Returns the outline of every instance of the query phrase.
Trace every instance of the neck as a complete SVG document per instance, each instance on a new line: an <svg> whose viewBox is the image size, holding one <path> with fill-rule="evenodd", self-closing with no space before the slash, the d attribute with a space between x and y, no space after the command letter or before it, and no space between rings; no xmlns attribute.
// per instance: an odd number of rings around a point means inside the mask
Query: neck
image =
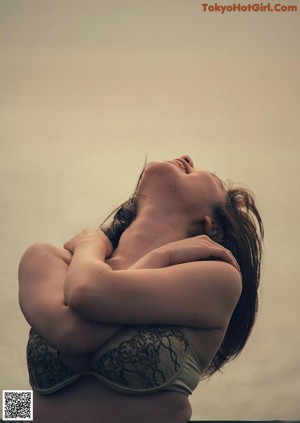
<svg viewBox="0 0 300 423"><path fill-rule="evenodd" d="M138 215L131 225L125 230L120 239L118 246L109 260L109 264L115 269L124 269L129 267L141 258L151 251L168 243L183 239L189 237L189 226L183 216L167 214L150 206L138 214Z"/></svg>

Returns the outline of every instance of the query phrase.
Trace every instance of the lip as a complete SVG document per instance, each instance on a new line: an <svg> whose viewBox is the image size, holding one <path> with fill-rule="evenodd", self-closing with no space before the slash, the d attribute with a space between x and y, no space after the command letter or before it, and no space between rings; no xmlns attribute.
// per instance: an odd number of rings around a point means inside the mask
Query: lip
<svg viewBox="0 0 300 423"><path fill-rule="evenodd" d="M186 160L179 158L174 160L178 160L181 164L181 166L183 166L185 173L188 174L191 172L189 164L186 161Z"/></svg>
<svg viewBox="0 0 300 423"><path fill-rule="evenodd" d="M185 161L178 158L170 161L168 162L174 165L184 172L184 173L188 174L189 173L186 162Z"/></svg>

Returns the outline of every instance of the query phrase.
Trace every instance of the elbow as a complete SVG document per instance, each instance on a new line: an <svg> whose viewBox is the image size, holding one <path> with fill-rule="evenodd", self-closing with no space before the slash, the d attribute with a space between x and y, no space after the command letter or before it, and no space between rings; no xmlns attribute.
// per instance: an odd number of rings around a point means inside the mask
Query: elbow
<svg viewBox="0 0 300 423"><path fill-rule="evenodd" d="M88 275L84 272L69 272L66 277L64 285L64 294L65 304L70 308L75 311L80 312L85 302L85 299L89 286L87 282L89 280Z"/></svg>
<svg viewBox="0 0 300 423"><path fill-rule="evenodd" d="M69 308L76 312L80 314L83 313L86 307L87 299L86 301L87 292L87 288L86 284L82 283L80 283L71 287L68 291L67 295L65 296L66 304Z"/></svg>
<svg viewBox="0 0 300 423"><path fill-rule="evenodd" d="M83 318L89 320L93 320L107 322L106 314L111 304L111 296L110 279L103 275L102 274L101 281L94 278L87 274L76 275L72 281L66 281L65 298L65 302L68 307L77 313Z"/></svg>
<svg viewBox="0 0 300 423"><path fill-rule="evenodd" d="M66 304L70 309L78 314L82 318L88 320L99 320L99 310L102 310L103 308L104 295L102 295L102 290L100 290L100 283L95 290L95 286L87 281L83 281L75 285L69 290L67 299Z"/></svg>

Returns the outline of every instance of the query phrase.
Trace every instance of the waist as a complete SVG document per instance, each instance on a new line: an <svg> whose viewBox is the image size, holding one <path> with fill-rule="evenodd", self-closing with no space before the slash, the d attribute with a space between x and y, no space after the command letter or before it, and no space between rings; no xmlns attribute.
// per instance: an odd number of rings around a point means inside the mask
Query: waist
<svg viewBox="0 0 300 423"><path fill-rule="evenodd" d="M38 423L51 423L58 421L61 423L68 423L75 420L80 423L85 423L88 421L95 423L102 423L105 421L112 423L153 423L153 421L160 423L185 423L190 419L191 413L191 408L187 397L181 393L162 391L152 394L133 396L114 391L102 384L91 376L84 376L78 381L50 395L42 395L34 392L34 403L35 421Z"/></svg>

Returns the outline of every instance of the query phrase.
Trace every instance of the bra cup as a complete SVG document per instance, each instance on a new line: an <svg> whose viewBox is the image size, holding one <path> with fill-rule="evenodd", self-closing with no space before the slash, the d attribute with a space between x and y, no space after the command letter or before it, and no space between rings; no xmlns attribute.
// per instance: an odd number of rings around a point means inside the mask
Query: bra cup
<svg viewBox="0 0 300 423"><path fill-rule="evenodd" d="M180 369L184 360L188 344L181 330L177 327L165 326L151 326L133 327L131 326L116 334L108 343L106 347L91 357L91 370L112 383L133 389L149 389L158 387L164 385L174 377Z"/></svg>
<svg viewBox="0 0 300 423"><path fill-rule="evenodd" d="M137 395L166 390L177 391L189 395L194 387L198 382L200 374L202 370L199 366L191 348L181 328L170 326L129 326L123 328L108 341L105 346L90 355L88 366L76 369L71 367L65 357L47 343L31 328L27 349L27 361L31 386L38 392L48 394L59 390L85 375L92 375L105 385L114 390Z"/></svg>
<svg viewBox="0 0 300 423"><path fill-rule="evenodd" d="M29 378L31 386L35 388L38 391L47 391L55 387L59 387L63 384L65 387L66 381L70 380L70 383L80 377L80 373L62 363L58 357L59 354L57 350L52 347L48 344L31 328L27 348L27 362L29 373Z"/></svg>

